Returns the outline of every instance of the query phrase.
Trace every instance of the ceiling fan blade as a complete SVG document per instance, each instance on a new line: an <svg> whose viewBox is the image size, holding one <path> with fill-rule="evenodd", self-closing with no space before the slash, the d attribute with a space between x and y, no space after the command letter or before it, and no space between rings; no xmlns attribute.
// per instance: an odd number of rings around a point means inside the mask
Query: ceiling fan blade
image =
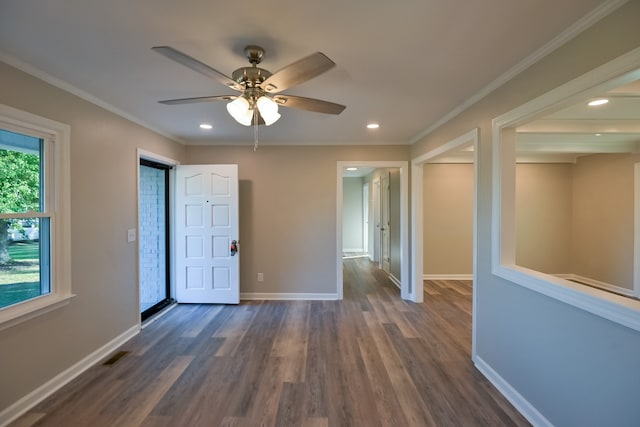
<svg viewBox="0 0 640 427"><path fill-rule="evenodd" d="M210 78L217 80L226 86L234 90L243 91L244 87L229 77L220 72L188 55L168 46L156 46L151 49L174 61Z"/></svg>
<svg viewBox="0 0 640 427"><path fill-rule="evenodd" d="M221 95L219 96L210 96L198 97L175 99L158 101L159 103L167 105L175 105L186 104L207 102L220 101L230 101L238 97L237 96L231 95Z"/></svg>
<svg viewBox="0 0 640 427"><path fill-rule="evenodd" d="M272 98L278 105L290 108L302 109L308 111L330 114L339 114L347 107L343 105L321 100L296 96L286 95L277 95Z"/></svg>
<svg viewBox="0 0 640 427"><path fill-rule="evenodd" d="M302 83L315 77L325 72L335 66L335 63L321 52L316 52L293 63L276 72L264 81L261 86L267 93L277 93Z"/></svg>

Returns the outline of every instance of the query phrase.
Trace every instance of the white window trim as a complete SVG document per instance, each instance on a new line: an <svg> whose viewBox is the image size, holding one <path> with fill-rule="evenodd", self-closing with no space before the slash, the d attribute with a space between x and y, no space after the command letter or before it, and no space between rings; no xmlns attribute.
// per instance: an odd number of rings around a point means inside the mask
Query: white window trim
<svg viewBox="0 0 640 427"><path fill-rule="evenodd" d="M34 135L40 135L53 140L51 152L53 169L53 193L51 235L51 293L4 308L0 310L0 330L5 329L51 311L67 304L73 296L71 289L70 194L70 126L1 104L0 105L0 125L9 128L21 128L27 130Z"/></svg>
<svg viewBox="0 0 640 427"><path fill-rule="evenodd" d="M581 285L553 276L515 265L515 188L515 127L547 113L552 109L562 108L606 90L640 78L640 48L637 48L505 114L494 119L492 125L493 147L493 192L492 257L492 273L511 282L630 328L640 332L640 301L627 298L601 290Z"/></svg>

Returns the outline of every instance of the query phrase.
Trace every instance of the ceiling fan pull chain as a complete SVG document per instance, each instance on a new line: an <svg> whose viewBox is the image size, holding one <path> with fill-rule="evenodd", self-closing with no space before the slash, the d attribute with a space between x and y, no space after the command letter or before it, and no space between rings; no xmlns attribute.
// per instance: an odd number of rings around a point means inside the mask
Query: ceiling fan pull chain
<svg viewBox="0 0 640 427"><path fill-rule="evenodd" d="M255 106L253 111L254 113L253 125L254 124L254 152L257 151L258 145L258 126L259 128L258 119L258 111L256 107Z"/></svg>

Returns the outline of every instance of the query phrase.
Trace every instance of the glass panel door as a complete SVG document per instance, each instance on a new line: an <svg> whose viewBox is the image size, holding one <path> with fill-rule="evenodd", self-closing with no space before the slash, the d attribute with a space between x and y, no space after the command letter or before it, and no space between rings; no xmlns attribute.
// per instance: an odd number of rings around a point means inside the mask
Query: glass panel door
<svg viewBox="0 0 640 427"><path fill-rule="evenodd" d="M139 216L140 309L142 320L144 320L170 303L169 220L169 166L141 159L140 164Z"/></svg>

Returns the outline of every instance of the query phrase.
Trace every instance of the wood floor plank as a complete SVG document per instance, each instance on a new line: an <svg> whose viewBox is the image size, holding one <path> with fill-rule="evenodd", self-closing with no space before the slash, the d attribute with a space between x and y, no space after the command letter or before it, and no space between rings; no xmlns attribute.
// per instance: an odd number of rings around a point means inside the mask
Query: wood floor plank
<svg viewBox="0 0 640 427"><path fill-rule="evenodd" d="M207 310L205 314L190 324L188 329L183 332L181 336L186 337L192 338L197 337L208 324L218 315L222 308L222 306L213 306Z"/></svg>
<svg viewBox="0 0 640 427"><path fill-rule="evenodd" d="M224 344L220 348L216 356L222 356L232 354L234 353L249 327L255 317L256 311L254 306L241 305L232 313L227 322L212 335L217 338L220 337L225 338Z"/></svg>
<svg viewBox="0 0 640 427"><path fill-rule="evenodd" d="M275 425L282 426L297 426L302 424L303 416L303 404L302 400L304 395L304 385L301 383L295 383L285 382L282 387L282 391L280 397Z"/></svg>
<svg viewBox="0 0 640 427"><path fill-rule="evenodd" d="M329 427L329 422L328 418L305 418L302 423L300 427Z"/></svg>
<svg viewBox="0 0 640 427"><path fill-rule="evenodd" d="M141 425L162 397L184 371L194 358L191 356L177 356L147 389L145 394L137 396L134 400L129 403L114 421L113 425L117 425L122 426L126 425L137 426Z"/></svg>
<svg viewBox="0 0 640 427"><path fill-rule="evenodd" d="M271 352L271 357L285 358L285 370L282 380L286 382L296 383L304 381L309 331L308 325L309 319L309 302L301 301L297 301L290 304L282 323L281 329L275 339Z"/></svg>
<svg viewBox="0 0 640 427"><path fill-rule="evenodd" d="M383 427L392 426L528 426L527 422L474 366L471 360L471 318L473 286L470 281L446 280L424 281L425 303L417 304L401 300L398 289L380 269L366 258L344 259L344 301L244 301L238 306L180 304L153 322L120 349L128 352L112 366L94 366L15 421L10 427L41 426L196 427L295 426L312 427L345 426Z"/></svg>
<svg viewBox="0 0 640 427"><path fill-rule="evenodd" d="M368 377L373 389L377 411L380 421L383 426L399 425L409 425L407 420L402 410L396 394L388 392L393 388L391 381L383 364L379 353L372 340L366 344L364 339L359 339L360 351L363 357Z"/></svg>
<svg viewBox="0 0 640 427"><path fill-rule="evenodd" d="M390 380L393 390L396 395L406 417L409 425L433 426L437 425L433 417L428 408L421 404L421 402L415 398L418 394L416 387L405 368L400 361L394 349L388 341L382 325L373 315L365 312L365 318L370 329L382 361Z"/></svg>

